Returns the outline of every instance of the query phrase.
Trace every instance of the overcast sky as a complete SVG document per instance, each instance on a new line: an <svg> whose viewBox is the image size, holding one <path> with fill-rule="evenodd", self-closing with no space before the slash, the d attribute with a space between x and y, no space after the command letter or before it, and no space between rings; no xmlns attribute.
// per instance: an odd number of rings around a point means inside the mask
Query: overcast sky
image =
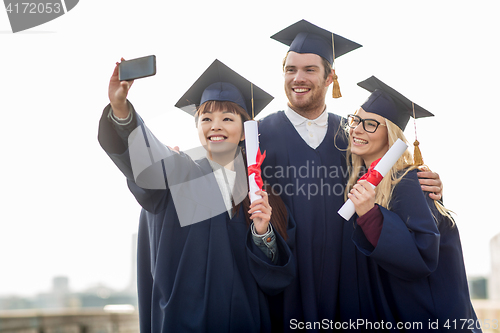
<svg viewBox="0 0 500 333"><path fill-rule="evenodd" d="M356 110L369 94L355 85L373 74L437 116L417 121L418 137L425 162L442 176L446 206L457 213L456 221L461 234L468 275L487 275L490 271L489 241L500 229L495 173L497 168L498 103L500 68L498 64L499 5L497 1L441 1L247 1L244 5L236 1L179 1L172 5L170 1L82 0L75 8L62 17L24 32L12 34L6 12L0 10L0 110L5 120L1 136L1 169L3 194L0 203L0 295L12 294L29 295L50 289L52 278L57 275L69 276L72 290L79 291L99 282L117 289L126 288L130 278L133 233L137 231L140 208L126 186L125 179L97 143L97 126L102 110L107 104L107 86L116 61L153 54L157 55L157 75L134 83L129 98L149 126L163 142L186 149L196 146L198 142L192 118L174 107L175 102L216 58L273 95L275 99L259 116L283 109L286 105L281 66L287 47L268 37L302 18L364 46L338 59L336 66L343 98L336 100L327 97L328 111L344 116ZM409 141L414 140L412 123L406 132Z"/></svg>

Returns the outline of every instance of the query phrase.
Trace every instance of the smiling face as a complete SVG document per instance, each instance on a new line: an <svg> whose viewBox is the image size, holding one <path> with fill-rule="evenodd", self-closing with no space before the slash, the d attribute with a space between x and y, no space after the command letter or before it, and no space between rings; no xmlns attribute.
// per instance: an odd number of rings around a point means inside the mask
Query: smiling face
<svg viewBox="0 0 500 333"><path fill-rule="evenodd" d="M350 142L351 152L356 155L360 156L365 162L365 167L370 167L371 163L381 157L387 152L389 148L387 127L380 125L374 133L369 133L364 130L362 121L358 126L349 129ZM386 124L385 118L379 115L373 113L369 113L360 108L356 113L356 115L363 119L372 119L376 120L382 124Z"/></svg>
<svg viewBox="0 0 500 333"><path fill-rule="evenodd" d="M239 142L244 140L243 121L239 112L235 110L236 106L224 107L224 102L220 103L212 103L204 107L200 107L199 115L197 117L197 127L200 142L208 152L209 158L217 162L222 165L226 165L226 158L234 158ZM227 103L235 104L230 102Z"/></svg>
<svg viewBox="0 0 500 333"><path fill-rule="evenodd" d="M289 52L284 65L284 74L285 80L284 85L286 94L291 108L298 113L306 118L313 119L317 118L323 111L325 107L325 98L328 87L332 82L332 77L331 73L325 80L322 58L318 55L309 53L303 53Z"/></svg>

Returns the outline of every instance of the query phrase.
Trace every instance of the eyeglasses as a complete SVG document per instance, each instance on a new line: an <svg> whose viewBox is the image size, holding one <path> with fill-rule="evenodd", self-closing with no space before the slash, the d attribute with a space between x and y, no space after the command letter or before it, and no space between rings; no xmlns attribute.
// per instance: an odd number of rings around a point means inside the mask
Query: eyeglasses
<svg viewBox="0 0 500 333"><path fill-rule="evenodd" d="M379 125L386 126L385 124L381 124L379 121L372 119L363 119L356 115L350 114L349 114L347 119L348 121L348 126L351 128L355 128L361 123L363 123L363 128L366 132L371 133L373 133L378 129Z"/></svg>

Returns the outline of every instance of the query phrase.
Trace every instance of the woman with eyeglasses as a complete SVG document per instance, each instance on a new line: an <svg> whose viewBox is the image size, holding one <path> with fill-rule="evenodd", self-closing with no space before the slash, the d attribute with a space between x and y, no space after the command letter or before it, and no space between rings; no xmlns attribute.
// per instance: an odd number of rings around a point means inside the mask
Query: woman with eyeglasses
<svg viewBox="0 0 500 333"><path fill-rule="evenodd" d="M471 304L458 229L448 210L440 202L432 200L421 190L417 175L419 163L415 163L412 155L407 149L375 189L365 180L359 180L360 171L374 166L398 138L407 142L403 133L411 114L416 118L430 116L431 114L373 76L357 84L373 93L354 115L349 115L347 129L349 140L347 156L352 167L345 194L354 204L356 213L350 221L354 225L352 239L357 248L357 280L360 304L360 318L366 321L364 328L369 331L379 328L388 331L481 332L481 324L477 319Z"/></svg>

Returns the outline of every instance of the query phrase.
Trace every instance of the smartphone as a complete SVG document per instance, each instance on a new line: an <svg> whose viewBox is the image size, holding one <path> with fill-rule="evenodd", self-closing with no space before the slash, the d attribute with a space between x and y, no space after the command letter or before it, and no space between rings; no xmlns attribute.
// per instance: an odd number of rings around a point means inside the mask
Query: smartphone
<svg viewBox="0 0 500 333"><path fill-rule="evenodd" d="M119 81L128 81L136 79L156 75L156 58L154 54L149 56L123 61L119 65Z"/></svg>

